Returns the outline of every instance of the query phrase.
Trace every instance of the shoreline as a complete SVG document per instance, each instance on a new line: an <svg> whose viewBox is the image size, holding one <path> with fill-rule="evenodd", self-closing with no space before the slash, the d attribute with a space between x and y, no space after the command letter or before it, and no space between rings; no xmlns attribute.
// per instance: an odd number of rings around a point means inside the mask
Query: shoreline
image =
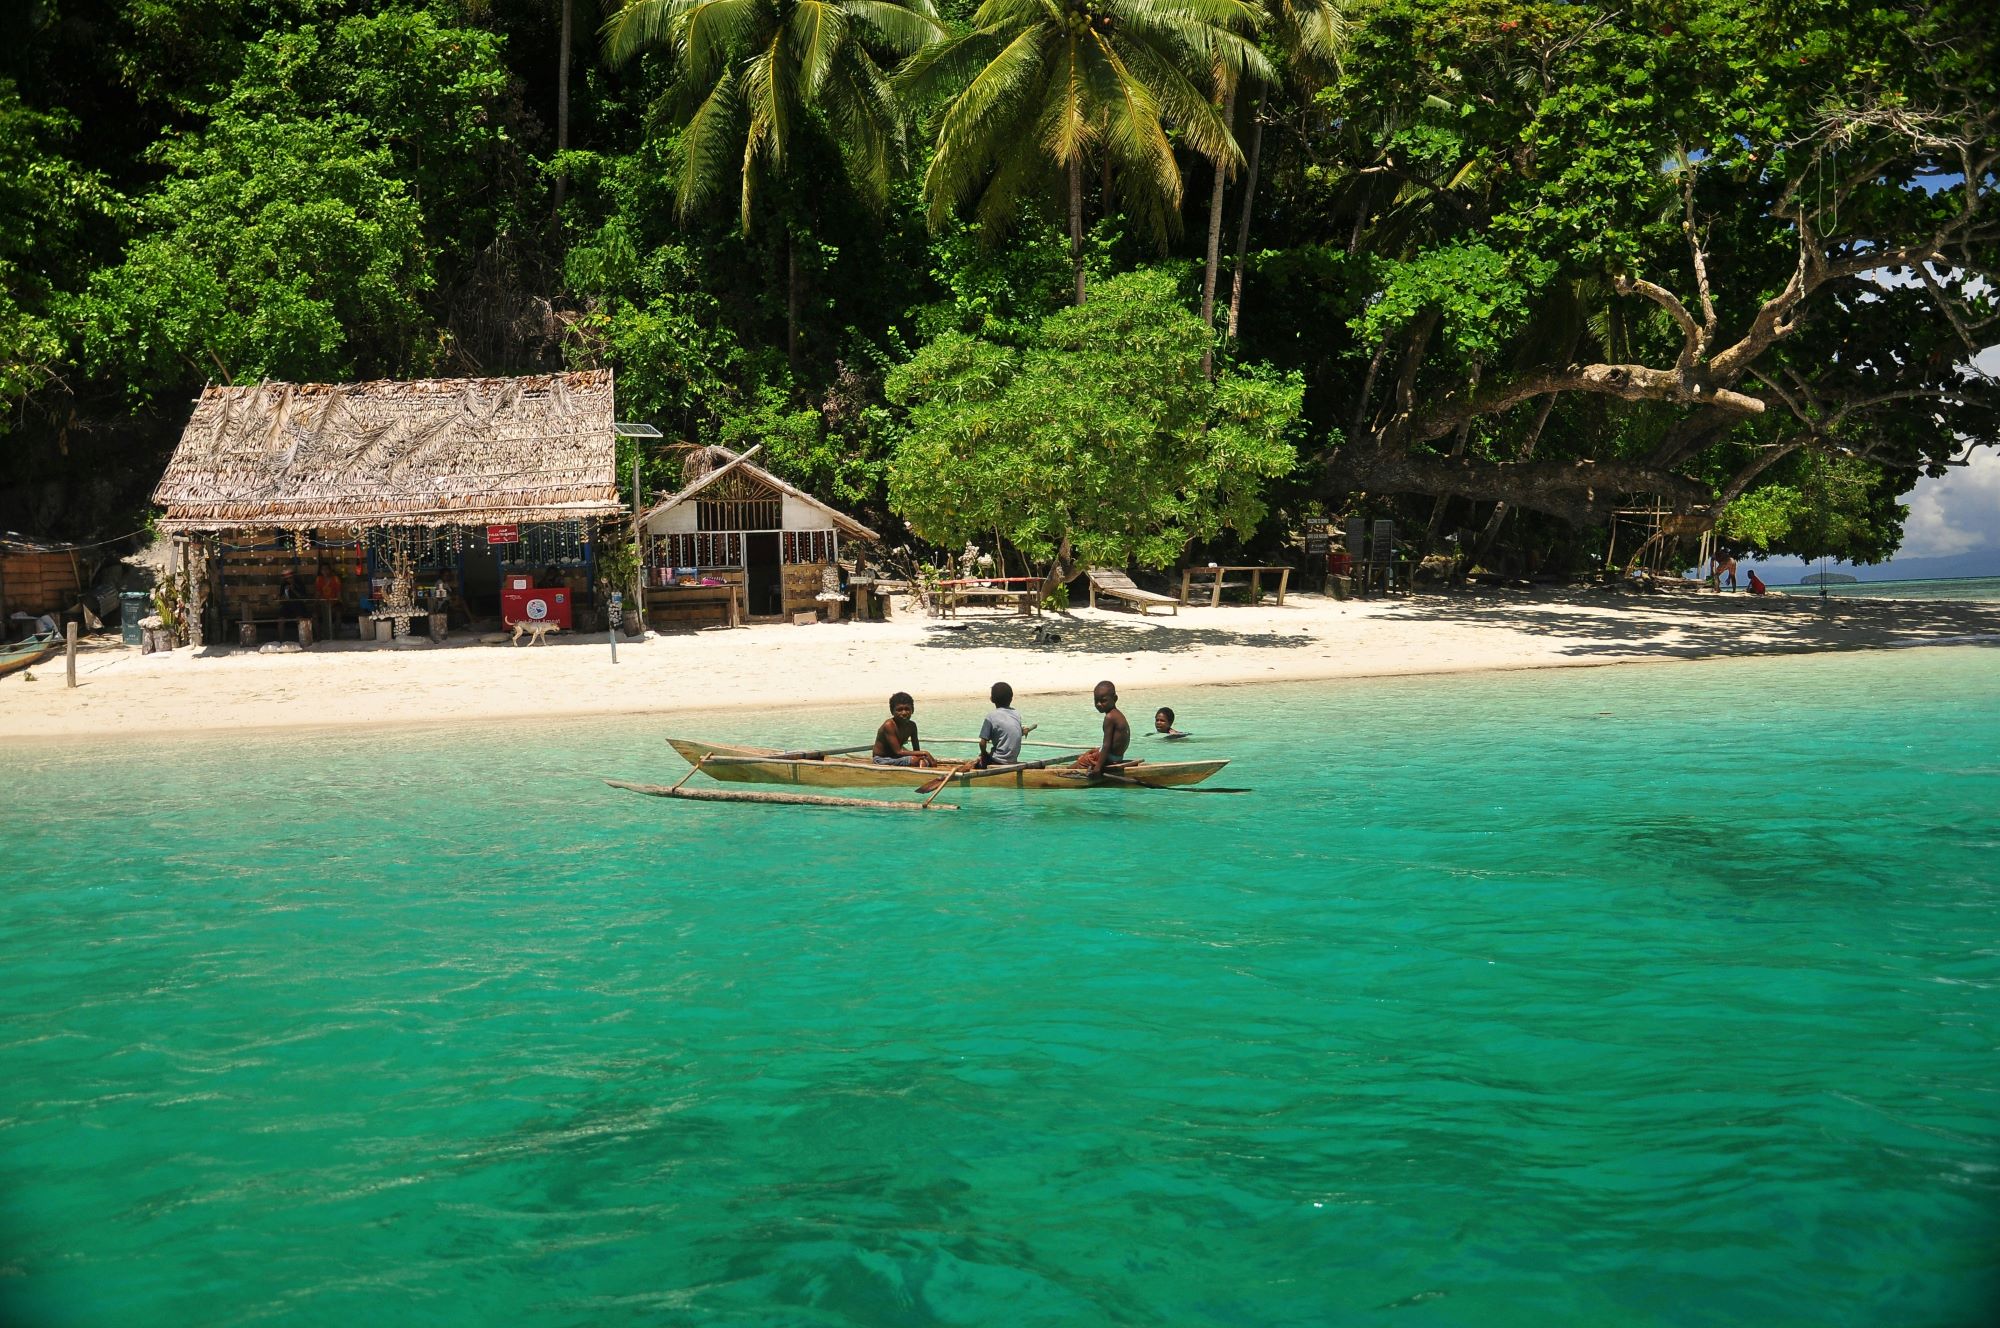
<svg viewBox="0 0 2000 1328"><path fill-rule="evenodd" d="M892 690L911 690L922 702L983 701L990 681L1005 677L1025 699L1084 693L1101 677L1116 680L1128 705L1149 708L1191 687L1310 683L1790 655L2000 641L2000 603L1737 595L1480 590L1359 602L1295 593L1284 606L1193 607L1175 616L1081 609L1040 619L973 618L958 626L906 615L884 624L759 625L620 640L616 666L605 638L572 636L546 646L485 646L464 635L437 647L330 641L305 652L271 655L226 646L145 656L108 638L78 651L78 689L67 689L60 656L0 680L0 745L80 739L403 729L470 722L555 721L875 703ZM1033 640L1038 625L1058 634L1054 643Z"/></svg>

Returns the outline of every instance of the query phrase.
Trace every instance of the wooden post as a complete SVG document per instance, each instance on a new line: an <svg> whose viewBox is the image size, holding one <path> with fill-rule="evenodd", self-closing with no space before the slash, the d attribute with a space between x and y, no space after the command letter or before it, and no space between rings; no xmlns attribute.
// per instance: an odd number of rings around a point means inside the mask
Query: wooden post
<svg viewBox="0 0 2000 1328"><path fill-rule="evenodd" d="M643 558L643 542L640 477L640 463L635 440L633 464L633 536L634 552L637 565L636 603L642 634L646 624L646 579Z"/></svg>
<svg viewBox="0 0 2000 1328"><path fill-rule="evenodd" d="M73 621L66 624L66 658L67 688L76 688L77 624Z"/></svg>

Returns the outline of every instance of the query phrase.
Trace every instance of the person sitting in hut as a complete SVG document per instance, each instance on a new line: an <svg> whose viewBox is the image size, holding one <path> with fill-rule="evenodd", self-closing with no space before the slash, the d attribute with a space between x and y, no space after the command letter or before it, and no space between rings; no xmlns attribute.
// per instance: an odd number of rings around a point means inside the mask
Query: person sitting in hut
<svg viewBox="0 0 2000 1328"><path fill-rule="evenodd" d="M883 765L933 767L938 763L932 755L920 749L918 731L913 719L914 700L907 692L897 692L889 699L890 716L878 729L873 746L873 763Z"/></svg>
<svg viewBox="0 0 2000 1328"><path fill-rule="evenodd" d="M300 580L296 563L287 567L278 585L277 616L284 619L297 619L307 617L310 611L306 589Z"/></svg>
<svg viewBox="0 0 2000 1328"><path fill-rule="evenodd" d="M994 709L985 717L978 735L980 753L974 768L983 769L1000 765L1011 765L1019 762L1025 732L1022 717L1012 706L1013 696L1011 685L997 681L990 690L990 698Z"/></svg>
<svg viewBox="0 0 2000 1328"><path fill-rule="evenodd" d="M1131 737L1130 723L1118 708L1115 685L1108 680L1098 683L1093 691L1093 706L1104 717L1100 746L1084 753L1076 763L1076 770L1093 775L1101 775L1110 767L1124 763Z"/></svg>
<svg viewBox="0 0 2000 1328"><path fill-rule="evenodd" d="M342 580L328 563L322 562L319 566L314 582L314 598L319 600L337 604L342 598Z"/></svg>
<svg viewBox="0 0 2000 1328"><path fill-rule="evenodd" d="M1172 741L1187 739L1190 735L1177 729L1175 725L1175 712L1169 707L1162 707L1155 712L1155 734L1162 739Z"/></svg>

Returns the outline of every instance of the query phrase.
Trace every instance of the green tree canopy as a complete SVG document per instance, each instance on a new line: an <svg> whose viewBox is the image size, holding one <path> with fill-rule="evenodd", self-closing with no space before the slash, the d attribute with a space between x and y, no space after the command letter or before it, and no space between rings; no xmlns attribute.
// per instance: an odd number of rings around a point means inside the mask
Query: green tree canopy
<svg viewBox="0 0 2000 1328"><path fill-rule="evenodd" d="M998 534L1033 559L1163 567L1180 557L1190 542L1254 528L1263 515L1262 485L1292 469L1297 457L1288 437L1299 413L1301 387L1296 380L1235 368L1205 380L1200 365L1209 334L1162 273L1142 271L1105 280L1087 305L1065 309L1042 320L1031 342L1019 347L958 333L942 335L889 375L887 394L908 412L907 431L890 462L890 505L920 537L948 547Z"/></svg>

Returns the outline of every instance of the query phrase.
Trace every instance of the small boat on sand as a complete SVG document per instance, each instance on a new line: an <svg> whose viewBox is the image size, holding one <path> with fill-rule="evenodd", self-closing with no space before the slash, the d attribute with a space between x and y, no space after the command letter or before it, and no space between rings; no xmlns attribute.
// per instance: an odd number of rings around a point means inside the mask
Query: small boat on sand
<svg viewBox="0 0 2000 1328"><path fill-rule="evenodd" d="M1065 758L1062 764L1030 763L1041 768L1026 768L988 775L973 770L969 762L932 768L877 765L865 754L807 753L670 738L669 742L683 758L717 781L833 788L931 789L942 776L947 787L976 786L1038 790L1134 787L1181 787L1202 783L1229 763L1226 759L1157 762L1141 761L1115 767L1115 779L1100 780L1074 772Z"/></svg>
<svg viewBox="0 0 2000 1328"><path fill-rule="evenodd" d="M9 644L0 644L0 677L37 663L63 643L63 637L53 631Z"/></svg>

